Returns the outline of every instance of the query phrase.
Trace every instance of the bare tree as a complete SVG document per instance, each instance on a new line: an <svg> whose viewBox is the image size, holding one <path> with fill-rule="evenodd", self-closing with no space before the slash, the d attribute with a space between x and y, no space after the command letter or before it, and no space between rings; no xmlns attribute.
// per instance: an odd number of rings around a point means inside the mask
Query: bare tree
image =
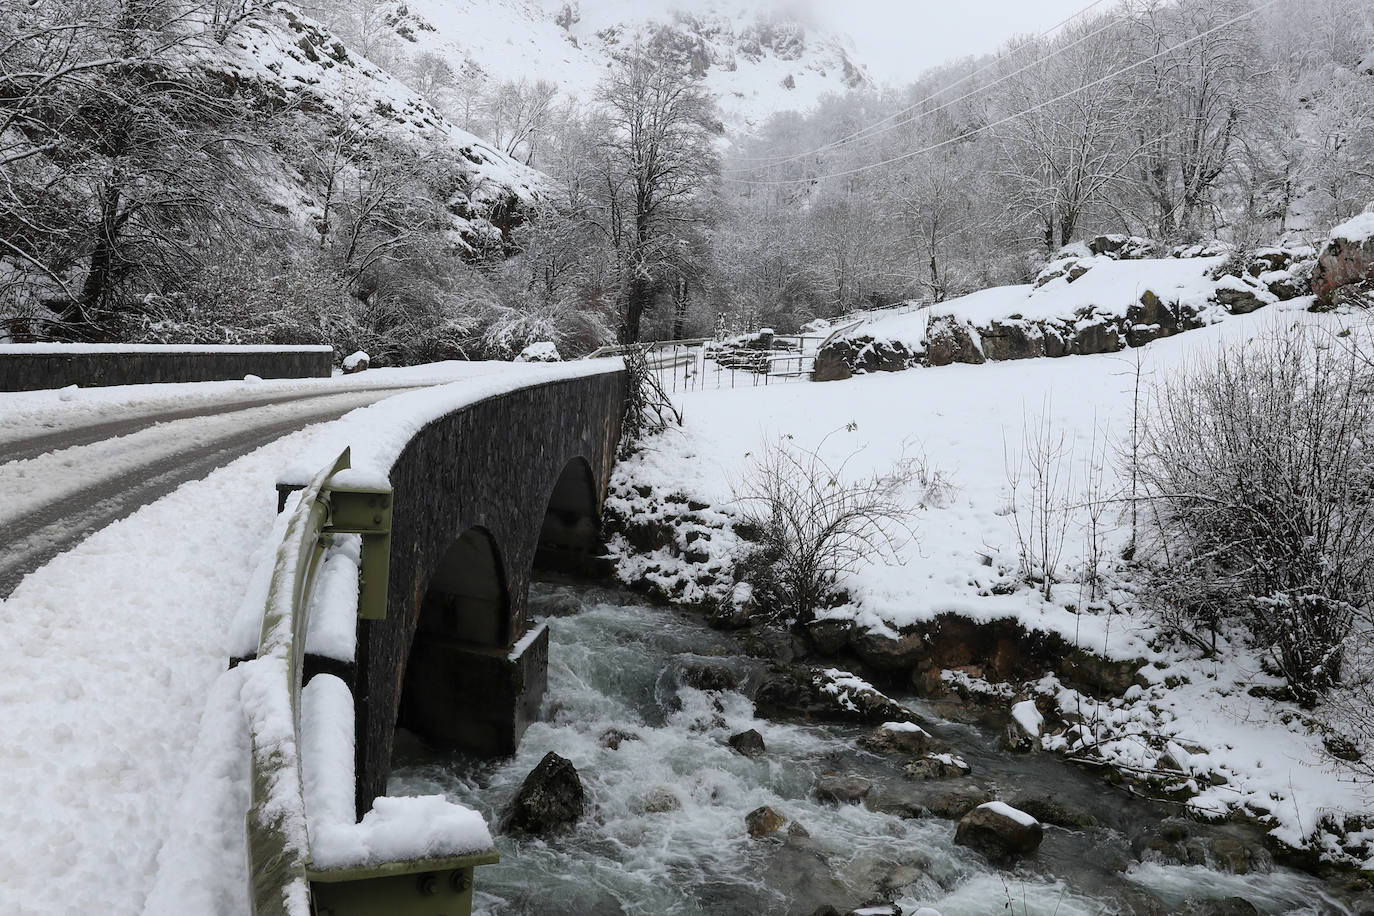
<svg viewBox="0 0 1374 916"><path fill-rule="evenodd" d="M1136 55L1162 56L1137 71L1130 113L1143 154L1139 157L1138 186L1150 208L1149 221L1158 239L1196 238L1205 232L1204 218L1213 202L1213 192L1238 155L1238 138L1249 125L1251 97L1258 88L1254 63L1258 55L1250 25L1245 20L1227 25L1245 9L1245 0L1184 0L1175 4L1157 0L1136 0L1132 18L1137 34Z"/></svg>
<svg viewBox="0 0 1374 916"><path fill-rule="evenodd" d="M687 68L672 66L639 44L623 54L599 89L599 100L605 112L608 131L601 144L602 222L617 254L623 281L623 308L619 338L626 343L638 340L645 311L652 305L655 276L673 248L681 227L702 221L695 209L718 162L710 139L714 120L712 101L700 82Z"/></svg>

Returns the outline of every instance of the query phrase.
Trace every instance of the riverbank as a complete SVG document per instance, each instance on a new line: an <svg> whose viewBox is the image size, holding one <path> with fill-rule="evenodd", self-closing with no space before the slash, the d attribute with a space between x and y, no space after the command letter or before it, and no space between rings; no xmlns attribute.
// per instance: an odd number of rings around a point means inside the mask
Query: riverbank
<svg viewBox="0 0 1374 916"><path fill-rule="evenodd" d="M1334 336L1348 320L1277 307L1141 347L1128 357L1101 355L882 374L835 383L679 395L686 423L651 440L618 470L607 509L615 532L611 544L620 581L657 599L707 609L722 626L745 623L741 562L755 534L739 526L742 490L760 455L773 446L815 452L855 477L881 472L905 456L920 466L907 492L913 537L890 556L866 556L844 572L836 584L844 599L797 629L807 653L932 699L954 694L984 698L1004 710L1030 699L1043 720L1038 733L1024 737L1032 746L1081 760L1144 791L1179 802L1194 818L1252 818L1266 827L1276 848L1292 850L1314 868L1374 869L1374 806L1365 790L1340 769L1319 719L1283 698L1283 682L1265 672L1262 658L1239 634L1220 632L1214 654L1172 641L1136 600L1133 565L1123 556L1133 534L1108 469L1131 428L1142 388L1211 354L1218 346L1297 322ZM1021 575L1027 484L1016 477L1037 430L1048 430L1062 479L1062 548L1050 587ZM1087 513L1093 491L1112 511Z"/></svg>

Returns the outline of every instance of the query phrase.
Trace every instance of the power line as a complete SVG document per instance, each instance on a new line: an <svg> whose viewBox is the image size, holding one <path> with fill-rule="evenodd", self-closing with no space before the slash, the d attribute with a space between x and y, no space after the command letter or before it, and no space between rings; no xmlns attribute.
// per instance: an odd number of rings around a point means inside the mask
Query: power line
<svg viewBox="0 0 1374 916"><path fill-rule="evenodd" d="M917 117L878 130L883 124L903 116L933 101L944 93L984 73L998 65L1003 58L998 57L972 72L907 107L857 131L812 150L787 156L755 157L737 157L735 161L746 162L763 162L769 165L780 165L832 149L855 139L866 139L940 111L1009 79L1040 63L1046 62L1115 25L1115 20L1090 34L987 85L978 88ZM1048 36L1108 0L1095 0L1087 6L1008 52L1007 57L1011 57ZM731 172L758 171L759 167L727 170Z"/></svg>
<svg viewBox="0 0 1374 916"><path fill-rule="evenodd" d="M722 180L731 184L769 186L783 186L814 183L859 174L916 157L962 141L1086 91L1192 44L1278 4L1282 0L1268 0L1250 10L1166 49L1060 95L938 143L885 160L826 175L788 179L738 179L723 175Z"/></svg>

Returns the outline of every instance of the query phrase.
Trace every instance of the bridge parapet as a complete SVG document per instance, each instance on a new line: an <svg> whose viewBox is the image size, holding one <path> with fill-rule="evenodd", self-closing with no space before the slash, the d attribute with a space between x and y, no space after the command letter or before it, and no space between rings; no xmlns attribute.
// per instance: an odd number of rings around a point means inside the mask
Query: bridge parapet
<svg viewBox="0 0 1374 916"><path fill-rule="evenodd" d="M320 664L346 681L356 702L356 813L362 818L385 791L398 723L433 745L491 755L512 754L527 724L537 717L545 686L548 634L527 625L527 594L534 567L570 572L594 569L599 559L598 521L616 451L628 382L621 360L525 367L388 399L333 423L278 483L283 494L306 483L310 466L322 466L345 445L353 446L353 468L334 476L339 487L394 491L385 617L358 620L356 662L350 666Z"/></svg>
<svg viewBox="0 0 1374 916"><path fill-rule="evenodd" d="M346 684L333 675L317 675L306 688L306 656L316 575L329 547L341 535L363 536L362 583L352 613L384 613L385 605L366 595L385 596L391 494L384 490L347 490L332 480L350 465L346 449L302 489L287 519L264 593L248 596L262 604L262 623L255 657L241 665L251 750L251 798L247 828L252 911L261 916L346 916L387 912L470 913L473 868L498 860L484 821L478 813L437 798L387 800L391 804L356 823L354 816L354 702Z"/></svg>

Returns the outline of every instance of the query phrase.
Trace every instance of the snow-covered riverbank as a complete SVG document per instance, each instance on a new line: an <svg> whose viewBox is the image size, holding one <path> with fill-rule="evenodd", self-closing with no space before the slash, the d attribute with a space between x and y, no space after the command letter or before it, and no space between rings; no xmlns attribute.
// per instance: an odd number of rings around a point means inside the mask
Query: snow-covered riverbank
<svg viewBox="0 0 1374 916"><path fill-rule="evenodd" d="M854 476L883 471L901 456L917 457L925 469L906 496L916 510L913 538L893 558L867 557L839 582L851 601L819 615L893 638L945 615L986 623L1005 619L1107 658L1139 660L1138 685L1102 703L1050 677L1020 689L1066 719L1090 721L1092 727L1043 739L1046 746L1096 756L1116 766L1156 771L1189 799L1192 809L1213 816L1238 808L1267 821L1284 843L1317 847L1348 862L1374 865L1361 842L1340 853L1324 825L1371 812L1371 798L1333 766L1311 721L1291 704L1267 698L1276 681L1260 671L1260 657L1237 640L1212 659L1162 639L1155 621L1136 607L1120 552L1130 540L1130 520L1115 509L1097 518L1100 560L1094 567L1091 524L1082 510L1070 513L1056 584L1048 598L1018 580L1017 520L1010 479L1025 447L1024 429L1044 423L1062 443L1065 506L1082 507L1129 437L1137 393L1196 364L1227 342L1242 341L1297 321L1340 346L1336 333L1353 319L1312 315L1282 304L1121 354L954 366L861 377L838 383L681 394L686 424L656 437L618 470L610 509L622 518L666 520L670 534L656 543L615 541L621 580L695 600L719 600L730 590L729 571L742 546L729 527L739 489L757 455L774 443L816 451ZM946 676L974 686L988 672L975 665ZM1107 587L1095 600L1084 583L1092 566Z"/></svg>

